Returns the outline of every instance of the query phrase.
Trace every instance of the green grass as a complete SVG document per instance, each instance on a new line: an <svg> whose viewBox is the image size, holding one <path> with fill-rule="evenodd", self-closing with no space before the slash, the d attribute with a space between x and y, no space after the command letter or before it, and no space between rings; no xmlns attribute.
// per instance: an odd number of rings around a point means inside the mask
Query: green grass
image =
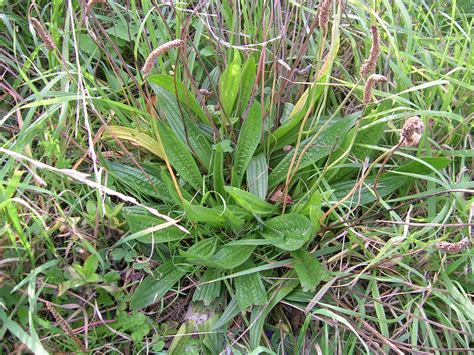
<svg viewBox="0 0 474 355"><path fill-rule="evenodd" d="M248 354L413 353L474 352L474 256L471 245L474 214L472 78L473 74L472 17L469 1L446 2L405 1L333 2L327 29L317 25L319 3L298 1L220 1L177 3L139 1L92 3L88 16L85 1L0 2L1 88L0 121L0 351L69 352ZM371 49L370 26L378 26L381 45L375 73L384 75L389 82L376 84L369 105L362 103L367 76L360 78L359 69ZM426 127L417 146L409 147L398 144L404 121L416 114ZM185 44L159 55L151 74L144 76L141 69L152 49L179 37ZM50 52L28 17L39 19L57 47ZM446 254L438 243L467 241L467 248Z"/></svg>

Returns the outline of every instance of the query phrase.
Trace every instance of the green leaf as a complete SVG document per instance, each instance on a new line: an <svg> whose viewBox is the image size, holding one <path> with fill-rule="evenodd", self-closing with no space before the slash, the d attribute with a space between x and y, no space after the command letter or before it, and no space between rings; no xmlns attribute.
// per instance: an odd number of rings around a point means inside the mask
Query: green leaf
<svg viewBox="0 0 474 355"><path fill-rule="evenodd" d="M322 195L320 191L315 191L311 196L308 201L304 204L302 204L291 212L299 213L309 217L312 223L312 230L313 234L319 233L320 228L320 219L324 213L322 210Z"/></svg>
<svg viewBox="0 0 474 355"><path fill-rule="evenodd" d="M224 195L224 173L223 168L224 170L223 164L224 154L222 145L222 141L214 146L215 147L214 151L213 160L213 181L214 189L218 194Z"/></svg>
<svg viewBox="0 0 474 355"><path fill-rule="evenodd" d="M267 294L261 278L260 273L251 273L246 275L236 277L234 281L235 285L237 301L241 311L244 312L252 305L263 305L267 303ZM248 261L240 267L237 271L243 271L255 267L255 265L252 261Z"/></svg>
<svg viewBox="0 0 474 355"><path fill-rule="evenodd" d="M20 326L9 318L5 313L2 307L0 305L0 318L3 324L1 328L5 327L11 334L17 338L36 355L45 355L49 354L44 348L41 343L38 337L30 335L23 330Z"/></svg>
<svg viewBox="0 0 474 355"><path fill-rule="evenodd" d="M193 154L195 155L204 167L208 170L210 165L212 149L210 143L194 122L188 118L186 112L180 110L174 96L160 87L154 86L157 101L156 102L156 108L161 118L165 118L173 131L185 145L189 145Z"/></svg>
<svg viewBox="0 0 474 355"><path fill-rule="evenodd" d="M221 287L221 281L208 282L218 279L222 275L221 271L211 268L204 272L199 282L204 284L198 284L195 292L193 296L193 302L202 301L204 305L208 306L220 295Z"/></svg>
<svg viewBox="0 0 474 355"><path fill-rule="evenodd" d="M160 75L153 75L147 78L147 81L152 84L155 84L161 87L180 99L180 103L188 108L197 115L202 122L208 124L210 123L209 119L203 110L193 94L179 81L175 81L175 77L173 76L158 74Z"/></svg>
<svg viewBox="0 0 474 355"><path fill-rule="evenodd" d="M425 175L441 170L447 167L450 163L450 159L442 157L421 157L417 160L413 160L399 167L394 170L396 172L401 172L414 174ZM391 174L388 171L387 174Z"/></svg>
<svg viewBox="0 0 474 355"><path fill-rule="evenodd" d="M262 119L259 102L255 102L252 106L247 117L242 126L239 136L234 156L234 160L232 172L231 185L235 187L240 187L242 180L242 178L253 155L261 139L262 127Z"/></svg>
<svg viewBox="0 0 474 355"><path fill-rule="evenodd" d="M83 269L86 279L89 279L97 270L99 263L97 256L95 254L91 254L85 261L83 267Z"/></svg>
<svg viewBox="0 0 474 355"><path fill-rule="evenodd" d="M323 280L327 279L328 273L317 259L311 255L308 251L303 249L298 250L294 251L290 254L293 258L293 266L297 274L304 292L309 291L314 291L319 283Z"/></svg>
<svg viewBox="0 0 474 355"><path fill-rule="evenodd" d="M179 267L175 266L174 261L169 260L154 270L154 272L146 277L140 284L132 295L130 305L132 310L136 310L141 309L157 302L185 275L189 272L189 267L180 265Z"/></svg>
<svg viewBox="0 0 474 355"><path fill-rule="evenodd" d="M247 187L249 192L257 196L262 200L266 199L268 188L268 164L266 156L263 153L253 157L252 158L249 163L247 170Z"/></svg>
<svg viewBox="0 0 474 355"><path fill-rule="evenodd" d="M199 355L201 347L200 340L196 339L189 335L189 334L193 333L196 325L194 321L186 321L188 322L182 323L178 331L174 336L169 348L167 354L174 355L179 355L183 354L190 355Z"/></svg>
<svg viewBox="0 0 474 355"><path fill-rule="evenodd" d="M148 135L135 129L125 127L115 126L108 126L104 131L103 138L115 138L124 140L128 141L145 149L162 159L165 160L165 155L162 149L160 142Z"/></svg>
<svg viewBox="0 0 474 355"><path fill-rule="evenodd" d="M252 92L253 87L255 83L256 75L256 64L255 59L252 55L246 62L243 67L241 75L240 90L240 97L239 101L240 107L240 112L243 113L248 105Z"/></svg>
<svg viewBox="0 0 474 355"><path fill-rule="evenodd" d="M357 134L350 152L351 159L358 160L363 160L368 157L370 157L373 151L372 149L359 145L359 143L366 145L377 145L383 134L387 124L385 121L377 124L372 125L377 119L376 115L373 119L363 119L364 126L358 128L357 131L352 133ZM356 170L351 168L342 168L337 170L333 170L328 178L332 181L339 181ZM342 144L342 146L350 140L350 134L348 134L346 139ZM363 128L370 124L370 127L365 129ZM352 129L355 130L357 126Z"/></svg>
<svg viewBox="0 0 474 355"><path fill-rule="evenodd" d="M158 128L160 137L165 151L170 163L180 176L196 190L200 190L202 187L202 176L194 159L185 144L181 140L177 138L173 130L164 123L160 121L156 122Z"/></svg>
<svg viewBox="0 0 474 355"><path fill-rule="evenodd" d="M206 266L216 268L227 270L232 269L244 263L250 256L255 248L255 246L249 245L225 245L220 249L210 258L206 259L195 260L196 263Z"/></svg>
<svg viewBox="0 0 474 355"><path fill-rule="evenodd" d="M289 273L286 275L289 279L279 282L277 287L275 287L271 294L268 295L269 302L266 305L254 307L251 314L250 324L254 324L250 329L250 344L251 348L255 348L259 346L265 323L268 315L279 302L291 292L292 292L297 285L298 285L298 281L290 278L297 276L293 273Z"/></svg>
<svg viewBox="0 0 474 355"><path fill-rule="evenodd" d="M271 218L265 222L265 230L261 233L264 237L269 239L284 238L280 241L272 243L277 247L285 250L292 251L298 249L304 245L311 237L311 223L309 219L301 214L290 213Z"/></svg>
<svg viewBox="0 0 474 355"><path fill-rule="evenodd" d="M381 176L377 184L377 195L381 198L395 191L405 184L409 179L403 176L394 176L391 174L386 173ZM373 190L374 180L374 176L366 179L361 187L357 192L357 200L353 203L364 205L375 201L377 198ZM357 180L350 180L332 185L334 191L335 199L339 200L345 197L352 189L357 182Z"/></svg>
<svg viewBox="0 0 474 355"><path fill-rule="evenodd" d="M126 185L138 193L159 199L163 201L172 202L172 198L170 198L166 184L162 180L151 174L146 174L139 169L124 164L113 162L105 162L104 164L109 172L116 178L118 183Z"/></svg>
<svg viewBox="0 0 474 355"><path fill-rule="evenodd" d="M234 297L228 304L221 316L213 325L211 329L212 330L214 331L219 329L223 327L228 323L240 313L239 308L236 297Z"/></svg>
<svg viewBox="0 0 474 355"><path fill-rule="evenodd" d="M136 234L153 227L163 224L163 220L141 209L131 207L124 209L124 216L127 221L131 235ZM142 243L162 243L179 240L191 237L175 226L170 226L166 228L143 234L135 238ZM127 241L133 240L127 235Z"/></svg>
<svg viewBox="0 0 474 355"><path fill-rule="evenodd" d="M239 52L236 50L234 50L233 55L233 60L224 71L221 76L219 82L220 99L222 106L225 115L230 118L233 112L234 104L238 94L240 82L241 72L241 60Z"/></svg>
<svg viewBox="0 0 474 355"><path fill-rule="evenodd" d="M180 250L180 255L187 258L188 260L190 259L209 258L214 254L216 247L217 240L214 238L208 238L198 242L194 244L188 249L185 251Z"/></svg>
<svg viewBox="0 0 474 355"><path fill-rule="evenodd" d="M267 202L262 200L256 196L246 191L244 191L235 187L225 186L224 188L227 193L242 207L250 212L260 215L270 215L274 213L276 208L275 206Z"/></svg>
<svg viewBox="0 0 474 355"><path fill-rule="evenodd" d="M205 223L209 225L214 226L221 227L226 225L226 219L221 211L217 209L209 208L197 205L194 205L189 202L185 200L183 203L185 214L185 216L188 221Z"/></svg>
<svg viewBox="0 0 474 355"><path fill-rule="evenodd" d="M317 132L318 136L312 141L314 137L309 137L302 142L300 150L299 149L297 160L303 149L307 149L298 167L297 172L315 163L322 158L328 155L341 144L342 140L351 127L352 122L344 119L339 119L322 130ZM286 179L294 153L294 149L293 148L273 170L269 176L269 188L272 189Z"/></svg>

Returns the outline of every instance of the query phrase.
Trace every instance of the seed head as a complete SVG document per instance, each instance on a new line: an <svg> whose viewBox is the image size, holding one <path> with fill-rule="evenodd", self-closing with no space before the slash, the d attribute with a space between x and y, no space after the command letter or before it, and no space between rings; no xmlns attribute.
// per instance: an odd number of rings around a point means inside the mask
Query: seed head
<svg viewBox="0 0 474 355"><path fill-rule="evenodd" d="M53 316L54 317L56 321L66 334L78 345L82 351L82 352L87 353L87 349L70 327L69 323L58 313L50 303L46 301L45 304L46 307Z"/></svg>
<svg viewBox="0 0 474 355"><path fill-rule="evenodd" d="M42 23L38 20L35 18L30 18L30 21L33 27L36 31L48 50L51 51L55 49L56 47L50 35L44 27Z"/></svg>
<svg viewBox="0 0 474 355"><path fill-rule="evenodd" d="M372 43L370 52L369 57L365 60L360 69L360 75L363 76L367 75L370 72L374 71L377 63L378 58L380 51L380 42L378 30L376 26L372 26L371 29L372 39Z"/></svg>
<svg viewBox="0 0 474 355"><path fill-rule="evenodd" d="M386 77L382 75L376 74L372 74L368 79L364 88L364 96L363 100L365 105L367 105L370 103L372 95L372 91L375 84L378 83L382 82L386 82L388 81Z"/></svg>
<svg viewBox="0 0 474 355"><path fill-rule="evenodd" d="M414 116L407 119L401 131L400 141L403 141L402 145L407 146L416 147L421 139L422 134L424 130L424 125L422 120L418 116Z"/></svg>
<svg viewBox="0 0 474 355"><path fill-rule="evenodd" d="M436 245L437 249L444 252L449 253L458 253L465 250L469 248L471 244L470 240L467 236L460 241L455 243L447 242L438 242Z"/></svg>
<svg viewBox="0 0 474 355"><path fill-rule="evenodd" d="M184 41L179 39L178 39L171 41L164 44L160 46L151 52L149 56L148 56L142 69L142 71L145 75L149 73L152 69L157 58L157 57L171 49L174 48L182 47L184 45Z"/></svg>
<svg viewBox="0 0 474 355"><path fill-rule="evenodd" d="M318 19L319 23L319 27L322 28L327 29L329 19L329 15L331 10L332 0L322 0L322 2L320 3Z"/></svg>

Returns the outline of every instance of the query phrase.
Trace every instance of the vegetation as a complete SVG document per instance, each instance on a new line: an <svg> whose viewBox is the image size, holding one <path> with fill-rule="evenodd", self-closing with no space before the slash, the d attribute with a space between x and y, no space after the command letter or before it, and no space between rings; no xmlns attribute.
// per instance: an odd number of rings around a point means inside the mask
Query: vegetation
<svg viewBox="0 0 474 355"><path fill-rule="evenodd" d="M41 0L37 1L0 2L1 20L2 100L0 104L0 352L91 352L179 354L236 354L429 353L473 351L474 326L474 254L471 247L474 214L472 76L472 15L469 1L239 1L190 2Z"/></svg>

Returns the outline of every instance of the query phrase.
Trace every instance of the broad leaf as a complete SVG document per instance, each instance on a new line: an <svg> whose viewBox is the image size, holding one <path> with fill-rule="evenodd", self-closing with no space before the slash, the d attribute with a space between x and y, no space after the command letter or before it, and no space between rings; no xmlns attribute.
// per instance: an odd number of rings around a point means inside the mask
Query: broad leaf
<svg viewBox="0 0 474 355"><path fill-rule="evenodd" d="M328 155L341 144L342 140L351 127L352 124L350 120L338 119L336 122L331 124L321 131L316 132L316 137L311 136L303 141L295 159L295 164L300 158L300 154L304 154L297 169L299 171L315 163L322 158ZM295 150L293 148L285 157L272 171L269 177L269 188L273 188L286 179Z"/></svg>
<svg viewBox="0 0 474 355"><path fill-rule="evenodd" d="M196 114L203 123L210 123L208 118L193 94L179 81L175 81L175 76L165 75L160 74L158 75L153 75L147 78L147 81L152 84L155 84L163 88L172 94L180 99L180 104L187 106L190 110Z"/></svg>
<svg viewBox="0 0 474 355"><path fill-rule="evenodd" d="M248 192L231 186L223 187L227 193L242 207L250 212L261 215L272 215L275 211L276 207Z"/></svg>
<svg viewBox="0 0 474 355"><path fill-rule="evenodd" d="M209 306L213 300L219 297L221 288L221 281L208 282L218 279L222 274L222 272L218 270L210 268L204 272L199 282L204 284L198 284L195 292L193 296L193 302L202 301L204 305Z"/></svg>
<svg viewBox="0 0 474 355"><path fill-rule="evenodd" d="M205 259L195 260L196 263L206 266L216 268L227 270L232 269L244 263L250 256L255 248L255 246L249 245L239 245L235 246L229 245L223 245L211 258Z"/></svg>
<svg viewBox="0 0 474 355"><path fill-rule="evenodd" d="M324 268L315 257L313 257L307 250L301 249L290 253L293 258L293 266L297 274L301 284L303 291L314 291L316 287L321 281L326 279L328 275L327 271Z"/></svg>
<svg viewBox="0 0 474 355"><path fill-rule="evenodd" d="M250 161L247 170L247 185L248 191L260 198L260 199L265 200L267 195L268 187L268 164L266 156L263 154L259 154L258 156L254 156Z"/></svg>
<svg viewBox="0 0 474 355"><path fill-rule="evenodd" d="M237 97L239 89L241 73L241 60L239 52L236 50L234 50L233 55L233 60L224 71L221 76L219 83L220 99L222 106L225 115L230 118L232 114L235 101Z"/></svg>
<svg viewBox="0 0 474 355"><path fill-rule="evenodd" d="M209 208L197 205L194 205L187 201L183 202L185 213L185 217L188 221L205 223L213 226L222 227L226 225L226 219L221 211L217 210L218 209Z"/></svg>
<svg viewBox="0 0 474 355"><path fill-rule="evenodd" d="M196 190L200 190L202 187L202 176L193 157L186 146L181 140L177 138L173 130L164 123L158 120L157 125L164 150L165 151L170 163L183 179L187 182Z"/></svg>
<svg viewBox="0 0 474 355"><path fill-rule="evenodd" d="M263 305L267 303L267 294L261 278L260 273L253 272L249 274L241 276L236 277L234 281L235 285L237 301L241 311L244 312L252 305ZM240 267L237 271L243 271L254 267L256 265L252 262L248 260L245 264Z"/></svg>
<svg viewBox="0 0 474 355"><path fill-rule="evenodd" d="M301 214L290 213L271 218L265 222L265 229L261 234L266 238L271 239L284 238L272 243L277 247L285 250L292 251L300 248L311 238L311 223L309 219Z"/></svg>
<svg viewBox="0 0 474 355"><path fill-rule="evenodd" d="M146 277L140 284L132 295L130 306L132 310L136 310L141 309L159 301L177 282L189 272L189 267L181 265L177 267L171 259L154 270L154 272Z"/></svg>
<svg viewBox="0 0 474 355"><path fill-rule="evenodd" d="M235 187L240 187L242 180L242 178L253 155L261 139L262 125L262 119L259 102L255 102L252 106L247 117L244 122L241 128L234 156L233 168L232 170L231 185Z"/></svg>
<svg viewBox="0 0 474 355"><path fill-rule="evenodd" d="M115 126L108 126L104 131L103 138L115 138L128 141L135 145L139 146L147 150L165 161L165 155L160 143L156 140L150 136L146 134L135 129L125 127Z"/></svg>

